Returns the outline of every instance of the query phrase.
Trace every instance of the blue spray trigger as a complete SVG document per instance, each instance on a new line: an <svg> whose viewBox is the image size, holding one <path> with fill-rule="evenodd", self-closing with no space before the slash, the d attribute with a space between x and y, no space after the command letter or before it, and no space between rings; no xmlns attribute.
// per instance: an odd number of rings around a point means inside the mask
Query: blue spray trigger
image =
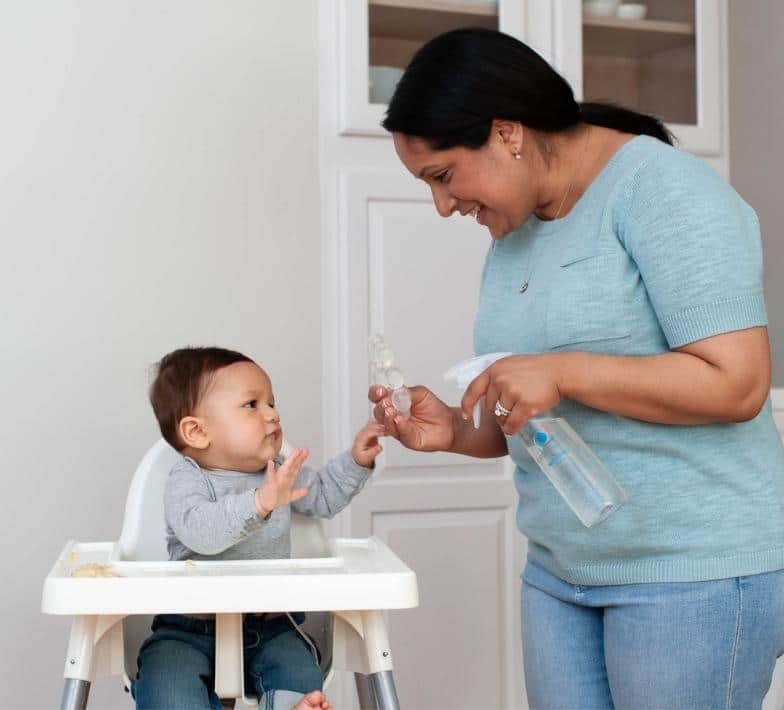
<svg viewBox="0 0 784 710"><path fill-rule="evenodd" d="M550 438L546 432L542 431L537 431L534 436L534 442L538 445L542 446L548 442Z"/></svg>

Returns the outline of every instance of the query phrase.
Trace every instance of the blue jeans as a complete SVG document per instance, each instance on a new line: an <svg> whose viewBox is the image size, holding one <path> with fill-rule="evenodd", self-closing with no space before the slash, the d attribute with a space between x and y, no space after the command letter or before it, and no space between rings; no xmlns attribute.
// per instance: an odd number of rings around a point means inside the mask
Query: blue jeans
<svg viewBox="0 0 784 710"><path fill-rule="evenodd" d="M758 710L770 685L777 656L784 654L784 571L704 582L639 584L610 586L578 586L566 583L529 559L523 574L522 621L526 689L531 710Z"/></svg>
<svg viewBox="0 0 784 710"><path fill-rule="evenodd" d="M138 709L221 709L221 703L214 691L215 622L181 615L157 615L152 624L153 634L144 642L139 652L137 680L133 684L132 692ZM323 688L323 675L308 646L285 616L267 616L246 616L243 622L243 655L246 689L252 690L261 698L266 695L267 707L278 705L271 699L278 695L292 700L310 691ZM299 624L303 619L303 614L291 614Z"/></svg>

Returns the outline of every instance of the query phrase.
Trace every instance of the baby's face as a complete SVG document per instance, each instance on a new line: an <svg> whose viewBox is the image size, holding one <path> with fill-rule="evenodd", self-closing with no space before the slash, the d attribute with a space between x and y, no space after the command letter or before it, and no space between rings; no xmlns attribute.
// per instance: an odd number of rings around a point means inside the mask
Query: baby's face
<svg viewBox="0 0 784 710"><path fill-rule="evenodd" d="M282 443L282 431L270 380L265 372L253 362L239 362L218 370L215 374L195 413L198 417L202 418L210 442L199 463L206 467L247 472L256 472L279 453Z"/></svg>

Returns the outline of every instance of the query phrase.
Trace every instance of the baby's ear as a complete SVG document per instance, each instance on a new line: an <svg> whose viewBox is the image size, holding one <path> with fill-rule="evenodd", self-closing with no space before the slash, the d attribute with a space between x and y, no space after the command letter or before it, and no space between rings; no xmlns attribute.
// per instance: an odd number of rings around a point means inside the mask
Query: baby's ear
<svg viewBox="0 0 784 710"><path fill-rule="evenodd" d="M209 446L210 440L203 423L199 417L187 416L180 420L178 428L178 432L181 439L185 446L197 449L205 449Z"/></svg>

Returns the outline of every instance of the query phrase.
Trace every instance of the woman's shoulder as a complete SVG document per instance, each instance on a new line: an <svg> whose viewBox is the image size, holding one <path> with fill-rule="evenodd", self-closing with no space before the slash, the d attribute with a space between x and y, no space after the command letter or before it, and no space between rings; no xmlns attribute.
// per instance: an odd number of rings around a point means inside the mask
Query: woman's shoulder
<svg viewBox="0 0 784 710"><path fill-rule="evenodd" d="M680 148L665 143L653 137L641 135L634 138L621 149L626 151L622 173L622 177L642 185L649 184L655 188L661 189L670 184L678 185L682 182L696 182L713 181L726 184L723 178L703 160Z"/></svg>
<svg viewBox="0 0 784 710"><path fill-rule="evenodd" d="M630 150L616 185L616 198L622 213L657 212L672 215L673 211L686 215L692 212L704 214L706 210L711 211L737 210L748 215L754 215L753 210L724 178L704 160L684 150L648 136L639 136L628 143Z"/></svg>

